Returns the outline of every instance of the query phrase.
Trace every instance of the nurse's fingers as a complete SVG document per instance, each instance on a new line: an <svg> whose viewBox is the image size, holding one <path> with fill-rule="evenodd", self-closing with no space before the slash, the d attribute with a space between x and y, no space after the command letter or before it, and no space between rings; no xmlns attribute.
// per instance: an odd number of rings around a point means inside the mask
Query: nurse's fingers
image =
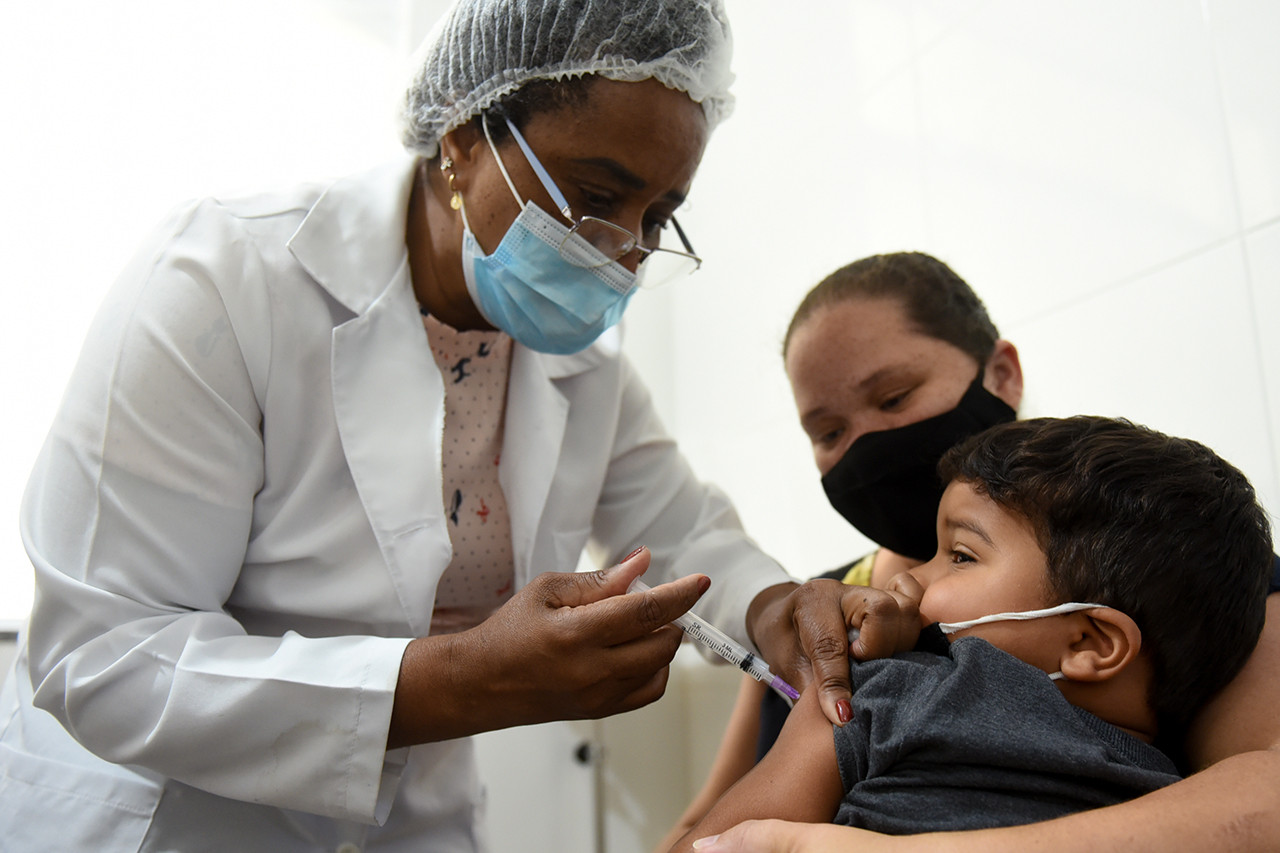
<svg viewBox="0 0 1280 853"><path fill-rule="evenodd" d="M813 580L798 588L793 594L795 601L792 619L798 639L812 671L812 683L820 692L820 700L825 716L833 723L842 726L851 719L851 684L848 654L848 633L841 603L843 585L836 582L820 584Z"/></svg>
<svg viewBox="0 0 1280 853"><path fill-rule="evenodd" d="M662 627L689 610L710 586L710 579L703 575L691 575L672 582L658 585L644 592L626 594L629 584L649 567L649 549L641 548L617 565L603 571L565 575L543 575L537 580L544 585L536 592L548 608L571 608L566 624L604 645L624 643Z"/></svg>
<svg viewBox="0 0 1280 853"><path fill-rule="evenodd" d="M539 576L529 585L540 584L539 593L549 607L573 607L582 606L626 593L630 583L648 569L651 555L647 548L641 546L617 564L609 568L592 572L570 573L547 573Z"/></svg>
<svg viewBox="0 0 1280 853"><path fill-rule="evenodd" d="M614 647L595 659L584 657L580 663L584 670L594 670L598 678L603 671L607 675L580 692L576 700L582 716L597 718L637 709L659 699L664 693L669 677L669 664L680 644L682 632L673 627L667 627L620 647Z"/></svg>

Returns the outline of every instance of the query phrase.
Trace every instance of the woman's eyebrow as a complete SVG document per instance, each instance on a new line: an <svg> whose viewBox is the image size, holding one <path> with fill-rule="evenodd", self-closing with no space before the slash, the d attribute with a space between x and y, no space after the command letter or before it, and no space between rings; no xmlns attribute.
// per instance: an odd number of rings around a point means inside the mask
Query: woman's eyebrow
<svg viewBox="0 0 1280 853"><path fill-rule="evenodd" d="M624 186L630 189L639 191L647 188L647 182L617 161L606 157L593 157L591 158L575 158L570 161L575 164L601 169L607 172ZM669 192L664 194L664 198L678 205L683 203L686 198L685 194L673 189Z"/></svg>

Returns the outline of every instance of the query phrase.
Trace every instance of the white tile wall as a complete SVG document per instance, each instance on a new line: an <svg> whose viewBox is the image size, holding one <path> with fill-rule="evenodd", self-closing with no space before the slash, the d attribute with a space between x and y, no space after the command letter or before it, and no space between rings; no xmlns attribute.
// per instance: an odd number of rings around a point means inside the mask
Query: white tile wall
<svg viewBox="0 0 1280 853"><path fill-rule="evenodd" d="M730 492L751 534L795 573L810 574L857 554L865 545L825 506L781 369L777 344L802 293L837 266L870 253L916 247L944 258L982 294L1002 330L1023 352L1028 386L1026 414L1088 411L1122 415L1204 441L1246 470L1274 516L1280 506L1280 263L1280 56L1270 42L1280 27L1280 6L1265 0L1098 0L1062 5L1000 0L900 4L879 0L813 0L804 15L783 19L767 0L734 0L729 9L736 37L738 111L712 139L684 221L708 262L696 280L669 295L658 316L631 323L629 341L661 340L673 368L658 380L673 383L654 394L698 472Z"/></svg>
<svg viewBox="0 0 1280 853"><path fill-rule="evenodd" d="M1245 243L1250 279L1255 332L1262 369L1262 394L1266 402L1270 429L1269 437L1273 460L1277 470L1275 476L1280 480L1280 220L1248 235ZM1280 496L1273 492L1267 505L1273 517L1273 523L1280 527Z"/></svg>
<svg viewBox="0 0 1280 853"><path fill-rule="evenodd" d="M1245 227L1275 220L1280 214L1280 110L1276 96L1276 81L1280 80L1280 52L1275 49L1277 8L1273 0L1206 0L1205 4L1213 50L1222 89L1222 107L1225 114L1235 167L1241 213Z"/></svg>

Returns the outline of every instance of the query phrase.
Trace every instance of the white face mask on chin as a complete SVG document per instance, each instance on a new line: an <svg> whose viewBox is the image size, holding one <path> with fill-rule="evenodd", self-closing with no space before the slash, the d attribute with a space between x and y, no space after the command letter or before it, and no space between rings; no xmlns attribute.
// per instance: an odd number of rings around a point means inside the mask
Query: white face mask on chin
<svg viewBox="0 0 1280 853"><path fill-rule="evenodd" d="M1053 607L1035 610L997 613L966 621L950 623L937 623L943 634L948 635L983 624L1005 621L1027 621L1107 606L1095 603L1067 602ZM1056 681L1066 678L1062 672L1049 673L1049 679Z"/></svg>

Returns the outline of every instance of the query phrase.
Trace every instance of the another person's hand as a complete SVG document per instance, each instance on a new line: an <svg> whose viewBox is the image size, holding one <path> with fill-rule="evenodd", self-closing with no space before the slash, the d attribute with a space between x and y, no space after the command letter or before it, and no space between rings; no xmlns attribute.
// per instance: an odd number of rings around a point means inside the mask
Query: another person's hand
<svg viewBox="0 0 1280 853"><path fill-rule="evenodd" d="M631 581L648 569L650 554L642 548L615 567L591 573L546 573L538 576L483 623L460 634L414 640L405 652L392 718L390 745L403 745L552 720L598 718L639 708L659 698L666 688L669 664L681 643L682 631L668 623L690 609L710 586L708 577L695 574L632 596L625 594Z"/></svg>
<svg viewBox="0 0 1280 853"><path fill-rule="evenodd" d="M795 823L781 820L748 820L719 835L694 842L693 849L699 853L854 853L888 853L899 848L896 839L856 828L826 824Z"/></svg>
<svg viewBox="0 0 1280 853"><path fill-rule="evenodd" d="M802 585L784 584L766 589L752 602L747 618L752 640L773 669L800 691L814 684L822 692L821 703L827 718L840 726L849 721L851 689L848 658L851 653L860 660L886 656L914 647L920 630L918 604L923 591L915 579L905 573L895 577L886 590L848 585L832 579L816 579ZM860 629L851 647L850 628Z"/></svg>

